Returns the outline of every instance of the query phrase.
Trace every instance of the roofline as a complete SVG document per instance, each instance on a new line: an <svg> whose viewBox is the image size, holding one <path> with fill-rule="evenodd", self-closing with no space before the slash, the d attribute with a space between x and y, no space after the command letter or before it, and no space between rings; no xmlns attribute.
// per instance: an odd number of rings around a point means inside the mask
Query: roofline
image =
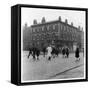
<svg viewBox="0 0 90 90"><path fill-rule="evenodd" d="M44 23L45 24L39 23L40 24L31 25L32 29L34 27L41 26L54 23L61 23L67 25L76 29L78 29L78 27L72 26L71 25L67 23L67 24L64 22L57 20L56 21L52 21Z"/></svg>

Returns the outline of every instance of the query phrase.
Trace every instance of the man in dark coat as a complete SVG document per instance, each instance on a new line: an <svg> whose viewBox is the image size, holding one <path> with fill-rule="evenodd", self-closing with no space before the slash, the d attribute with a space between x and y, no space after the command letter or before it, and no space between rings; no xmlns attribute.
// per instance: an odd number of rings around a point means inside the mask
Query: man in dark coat
<svg viewBox="0 0 90 90"><path fill-rule="evenodd" d="M36 56L36 47L33 47L32 50L33 54L32 54L34 61L36 59L35 54Z"/></svg>
<svg viewBox="0 0 90 90"><path fill-rule="evenodd" d="M55 46L52 47L52 52L51 53L53 58L55 58Z"/></svg>
<svg viewBox="0 0 90 90"><path fill-rule="evenodd" d="M37 60L39 60L40 51L37 47L36 49L36 52Z"/></svg>
<svg viewBox="0 0 90 90"><path fill-rule="evenodd" d="M66 51L66 55L68 59L69 56L69 48L67 46Z"/></svg>
<svg viewBox="0 0 90 90"><path fill-rule="evenodd" d="M58 58L59 50L56 46L55 53Z"/></svg>
<svg viewBox="0 0 90 90"><path fill-rule="evenodd" d="M29 59L29 57L32 53L32 49L30 48L29 47L29 52L28 57Z"/></svg>
<svg viewBox="0 0 90 90"><path fill-rule="evenodd" d="M65 47L62 48L62 54L64 58L65 55Z"/></svg>
<svg viewBox="0 0 90 90"><path fill-rule="evenodd" d="M45 46L42 51L43 51L43 56L45 57L46 50Z"/></svg>
<svg viewBox="0 0 90 90"><path fill-rule="evenodd" d="M76 60L80 60L79 55L79 47L77 47L75 53Z"/></svg>

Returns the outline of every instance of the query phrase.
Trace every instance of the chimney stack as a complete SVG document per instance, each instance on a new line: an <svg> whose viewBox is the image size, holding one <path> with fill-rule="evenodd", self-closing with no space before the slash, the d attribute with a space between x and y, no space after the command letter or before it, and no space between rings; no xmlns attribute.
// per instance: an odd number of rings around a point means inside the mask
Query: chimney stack
<svg viewBox="0 0 90 90"><path fill-rule="evenodd" d="M65 18L65 23L68 24L68 20L66 19Z"/></svg>
<svg viewBox="0 0 90 90"><path fill-rule="evenodd" d="M59 16L59 21L61 21L61 16Z"/></svg>
<svg viewBox="0 0 90 90"><path fill-rule="evenodd" d="M73 22L71 22L71 26L73 26Z"/></svg>
<svg viewBox="0 0 90 90"><path fill-rule="evenodd" d="M78 27L79 31L81 27L79 25Z"/></svg>
<svg viewBox="0 0 90 90"><path fill-rule="evenodd" d="M44 24L46 22L45 17L43 17L41 23Z"/></svg>
<svg viewBox="0 0 90 90"><path fill-rule="evenodd" d="M35 25L37 24L37 20L35 19L33 22L34 26Z"/></svg>

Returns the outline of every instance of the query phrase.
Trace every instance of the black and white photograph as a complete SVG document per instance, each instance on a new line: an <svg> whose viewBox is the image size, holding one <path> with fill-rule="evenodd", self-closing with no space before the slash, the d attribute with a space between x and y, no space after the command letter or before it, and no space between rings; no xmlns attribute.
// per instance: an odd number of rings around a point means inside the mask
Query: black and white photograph
<svg viewBox="0 0 90 90"><path fill-rule="evenodd" d="M34 82L53 81L76 80L80 79L81 80L86 79L86 12L82 10L78 11L80 10L57 9L43 8L22 7L21 10L21 81L22 83L27 82Z"/></svg>

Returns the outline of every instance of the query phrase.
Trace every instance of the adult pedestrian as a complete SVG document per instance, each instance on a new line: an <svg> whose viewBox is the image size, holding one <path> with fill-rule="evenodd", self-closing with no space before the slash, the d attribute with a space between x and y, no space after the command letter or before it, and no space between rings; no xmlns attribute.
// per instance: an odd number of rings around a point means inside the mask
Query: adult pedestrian
<svg viewBox="0 0 90 90"><path fill-rule="evenodd" d="M65 56L65 46L64 48L63 46L62 51L63 59Z"/></svg>
<svg viewBox="0 0 90 90"><path fill-rule="evenodd" d="M68 59L69 55L69 48L67 46L65 52L66 52L66 56Z"/></svg>
<svg viewBox="0 0 90 90"><path fill-rule="evenodd" d="M40 51L37 47L36 49L36 52L37 60L39 60Z"/></svg>
<svg viewBox="0 0 90 90"><path fill-rule="evenodd" d="M29 52L28 57L29 59L29 57L32 53L32 49L30 48L29 47Z"/></svg>
<svg viewBox="0 0 90 90"><path fill-rule="evenodd" d="M52 48L50 44L47 48L47 55L49 62L51 59L51 58L52 54L51 56Z"/></svg>
<svg viewBox="0 0 90 90"><path fill-rule="evenodd" d="M79 51L79 47L77 47L75 53L76 61L79 61L80 59Z"/></svg>
<svg viewBox="0 0 90 90"><path fill-rule="evenodd" d="M42 51L43 51L43 57L45 57L46 49L46 47L44 47Z"/></svg>
<svg viewBox="0 0 90 90"><path fill-rule="evenodd" d="M33 60L36 60L35 54L36 56L36 51L37 51L35 46L33 46L32 50L33 54L32 52Z"/></svg>

